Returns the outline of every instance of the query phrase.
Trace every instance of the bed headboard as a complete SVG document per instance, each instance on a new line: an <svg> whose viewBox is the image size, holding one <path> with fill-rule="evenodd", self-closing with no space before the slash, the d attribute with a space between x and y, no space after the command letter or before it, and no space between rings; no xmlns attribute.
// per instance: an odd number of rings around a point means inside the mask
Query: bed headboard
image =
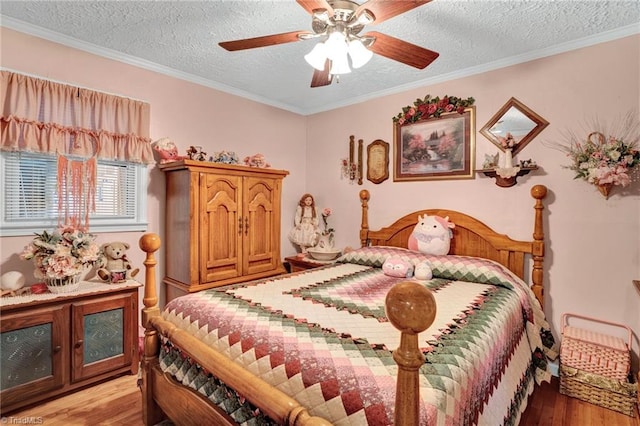
<svg viewBox="0 0 640 426"><path fill-rule="evenodd" d="M529 255L533 258L532 284L532 290L543 307L543 278L544 234L542 213L544 209L543 200L547 193L547 188L542 185L536 185L531 190L531 195L535 199L533 241L515 241L506 235L498 233L480 221L466 214L452 210L440 209L430 209L417 211L406 215L396 221L392 225L376 230L370 230L368 224L368 203L370 199L369 191L365 190L360 191L360 196L362 211L360 238L362 246L377 245L383 245L407 248L408 238L416 224L420 215L436 215L449 218L455 225L449 254L480 257L493 260L505 266L521 278L525 279L525 256Z"/></svg>

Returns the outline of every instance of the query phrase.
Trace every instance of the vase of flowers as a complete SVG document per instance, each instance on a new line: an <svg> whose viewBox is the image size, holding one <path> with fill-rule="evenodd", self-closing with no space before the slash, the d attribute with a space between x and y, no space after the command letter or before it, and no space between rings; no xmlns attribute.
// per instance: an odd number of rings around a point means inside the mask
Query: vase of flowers
<svg viewBox="0 0 640 426"><path fill-rule="evenodd" d="M63 226L50 233L46 231L38 234L24 250L20 257L25 260L32 260L35 266L34 277L44 280L49 290L54 293L61 293L75 291L79 286L81 273L88 267L96 263L99 256L99 246L94 242L95 236L70 226Z"/></svg>
<svg viewBox="0 0 640 426"><path fill-rule="evenodd" d="M323 221L324 229L319 236L318 242L315 247L321 250L329 251L333 250L335 245L334 234L334 229L328 226L328 217L332 214L332 210L329 208L324 208L321 215Z"/></svg>
<svg viewBox="0 0 640 426"><path fill-rule="evenodd" d="M518 143L510 132L507 132L505 137L499 136L498 139L504 151L503 168L508 169L513 168L513 158L512 151Z"/></svg>

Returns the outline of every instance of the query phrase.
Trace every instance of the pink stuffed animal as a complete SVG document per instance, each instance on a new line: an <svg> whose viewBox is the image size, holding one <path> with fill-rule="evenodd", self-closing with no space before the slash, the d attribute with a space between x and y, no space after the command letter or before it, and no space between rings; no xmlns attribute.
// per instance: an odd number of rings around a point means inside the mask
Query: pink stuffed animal
<svg viewBox="0 0 640 426"><path fill-rule="evenodd" d="M244 164L253 167L268 168L272 166L268 163L267 163L265 158L263 154L257 153L256 155L244 157Z"/></svg>
<svg viewBox="0 0 640 426"><path fill-rule="evenodd" d="M408 248L412 250L416 250L426 254L443 255L448 254L450 247L450 241L453 236L452 230L456 225L449 221L448 217L443 218L438 216L430 216L426 215L418 217L418 222L409 238L408 244Z"/></svg>
<svg viewBox="0 0 640 426"><path fill-rule="evenodd" d="M385 261L382 267L384 274L388 276L402 278L410 278L413 274L414 270L414 266L410 262L399 257L388 257Z"/></svg>
<svg viewBox="0 0 640 426"><path fill-rule="evenodd" d="M159 154L160 158L160 164L165 164L170 162L177 161L188 157L178 155L178 150L175 144L171 139L167 138L161 138L153 143L153 149Z"/></svg>

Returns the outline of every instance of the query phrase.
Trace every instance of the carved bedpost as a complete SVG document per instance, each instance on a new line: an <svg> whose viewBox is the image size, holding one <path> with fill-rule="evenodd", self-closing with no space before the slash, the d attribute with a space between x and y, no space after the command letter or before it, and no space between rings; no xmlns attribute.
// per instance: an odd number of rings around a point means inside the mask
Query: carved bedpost
<svg viewBox="0 0 640 426"><path fill-rule="evenodd" d="M414 281L403 281L393 286L386 296L386 312L389 320L401 333L401 339L400 346L393 353L393 357L399 367L397 381L394 426L414 426L420 424L419 417L419 369L424 364L425 358L418 346L418 334L428 328L434 321L436 314L436 303L433 294L425 287Z"/></svg>
<svg viewBox="0 0 640 426"><path fill-rule="evenodd" d="M152 374L151 367L158 363L159 343L159 338L157 332L149 323L150 318L160 315L156 286L155 267L157 263L153 254L159 249L161 242L159 236L153 233L143 234L139 241L139 246L146 254L146 258L144 262L145 270L145 286L143 302L144 306L142 313L142 323L145 328L144 349L144 353L142 357L142 384L141 384L143 403L143 421L145 425L154 425L162 421L163 411L158 407L153 399L152 389Z"/></svg>
<svg viewBox="0 0 640 426"><path fill-rule="evenodd" d="M545 249L543 215L544 205L542 201L547 196L547 188L543 185L535 185L531 190L531 196L537 200L534 207L535 211L534 228L533 239L534 239L532 252L533 258L532 285L532 290L543 308L544 306L544 287L543 262Z"/></svg>
<svg viewBox="0 0 640 426"><path fill-rule="evenodd" d="M364 247L368 244L368 232L369 228L368 219L368 200L370 199L370 195L368 190L364 189L360 191L359 195L361 202L361 210L362 208L361 217L361 225L360 234L361 246Z"/></svg>

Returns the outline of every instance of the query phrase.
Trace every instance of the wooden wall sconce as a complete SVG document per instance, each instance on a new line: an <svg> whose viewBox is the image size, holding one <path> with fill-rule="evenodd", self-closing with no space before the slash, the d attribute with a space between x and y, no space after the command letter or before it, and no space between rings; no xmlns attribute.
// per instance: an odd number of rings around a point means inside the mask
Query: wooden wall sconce
<svg viewBox="0 0 640 426"><path fill-rule="evenodd" d="M362 185L363 172L363 168L362 164L363 160L363 139L358 140L357 162L354 162L355 146L355 138L352 134L349 138L349 157L342 159L341 174L342 178L348 179L350 183L354 183L356 180L359 185Z"/></svg>

